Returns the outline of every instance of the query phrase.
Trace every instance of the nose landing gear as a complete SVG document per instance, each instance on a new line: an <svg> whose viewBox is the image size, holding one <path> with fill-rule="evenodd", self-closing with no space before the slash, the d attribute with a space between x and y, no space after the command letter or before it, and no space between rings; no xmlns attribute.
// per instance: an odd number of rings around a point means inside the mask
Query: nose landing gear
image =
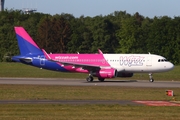
<svg viewBox="0 0 180 120"><path fill-rule="evenodd" d="M153 73L149 73L149 82L154 82L154 80L152 74Z"/></svg>

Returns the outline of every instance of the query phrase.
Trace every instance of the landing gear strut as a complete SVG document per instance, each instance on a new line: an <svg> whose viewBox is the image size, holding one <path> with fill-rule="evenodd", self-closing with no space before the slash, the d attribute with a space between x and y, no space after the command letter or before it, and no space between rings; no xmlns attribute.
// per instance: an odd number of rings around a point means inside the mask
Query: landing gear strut
<svg viewBox="0 0 180 120"><path fill-rule="evenodd" d="M154 80L152 74L153 73L149 73L149 80L150 82L154 82Z"/></svg>

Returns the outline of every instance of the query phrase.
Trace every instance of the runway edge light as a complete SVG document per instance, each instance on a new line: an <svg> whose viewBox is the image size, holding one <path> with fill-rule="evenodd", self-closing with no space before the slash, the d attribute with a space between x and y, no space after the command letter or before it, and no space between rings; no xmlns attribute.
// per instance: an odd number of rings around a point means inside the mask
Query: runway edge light
<svg viewBox="0 0 180 120"><path fill-rule="evenodd" d="M166 95L169 96L175 96L173 94L173 90L166 90Z"/></svg>

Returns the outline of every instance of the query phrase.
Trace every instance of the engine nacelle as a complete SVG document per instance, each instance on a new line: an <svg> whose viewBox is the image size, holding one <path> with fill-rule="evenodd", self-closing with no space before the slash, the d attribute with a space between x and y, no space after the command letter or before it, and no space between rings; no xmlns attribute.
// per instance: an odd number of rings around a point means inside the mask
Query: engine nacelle
<svg viewBox="0 0 180 120"><path fill-rule="evenodd" d="M93 76L100 78L113 78L117 76L117 70L112 68L108 68L110 69L102 69L98 71L95 73L93 73Z"/></svg>
<svg viewBox="0 0 180 120"><path fill-rule="evenodd" d="M133 73L128 73L122 72L118 72L117 75L117 77L132 77L133 75Z"/></svg>

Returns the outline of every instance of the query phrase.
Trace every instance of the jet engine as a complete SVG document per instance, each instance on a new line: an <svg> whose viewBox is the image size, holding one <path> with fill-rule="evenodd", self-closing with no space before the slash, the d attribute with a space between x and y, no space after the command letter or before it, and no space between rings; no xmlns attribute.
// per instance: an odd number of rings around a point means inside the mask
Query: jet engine
<svg viewBox="0 0 180 120"><path fill-rule="evenodd" d="M93 76L100 78L113 78L117 76L117 70L112 68L108 68L110 69L102 69L94 73L93 72Z"/></svg>
<svg viewBox="0 0 180 120"><path fill-rule="evenodd" d="M128 73L122 72L118 72L117 75L117 77L132 77L133 75L133 73Z"/></svg>

